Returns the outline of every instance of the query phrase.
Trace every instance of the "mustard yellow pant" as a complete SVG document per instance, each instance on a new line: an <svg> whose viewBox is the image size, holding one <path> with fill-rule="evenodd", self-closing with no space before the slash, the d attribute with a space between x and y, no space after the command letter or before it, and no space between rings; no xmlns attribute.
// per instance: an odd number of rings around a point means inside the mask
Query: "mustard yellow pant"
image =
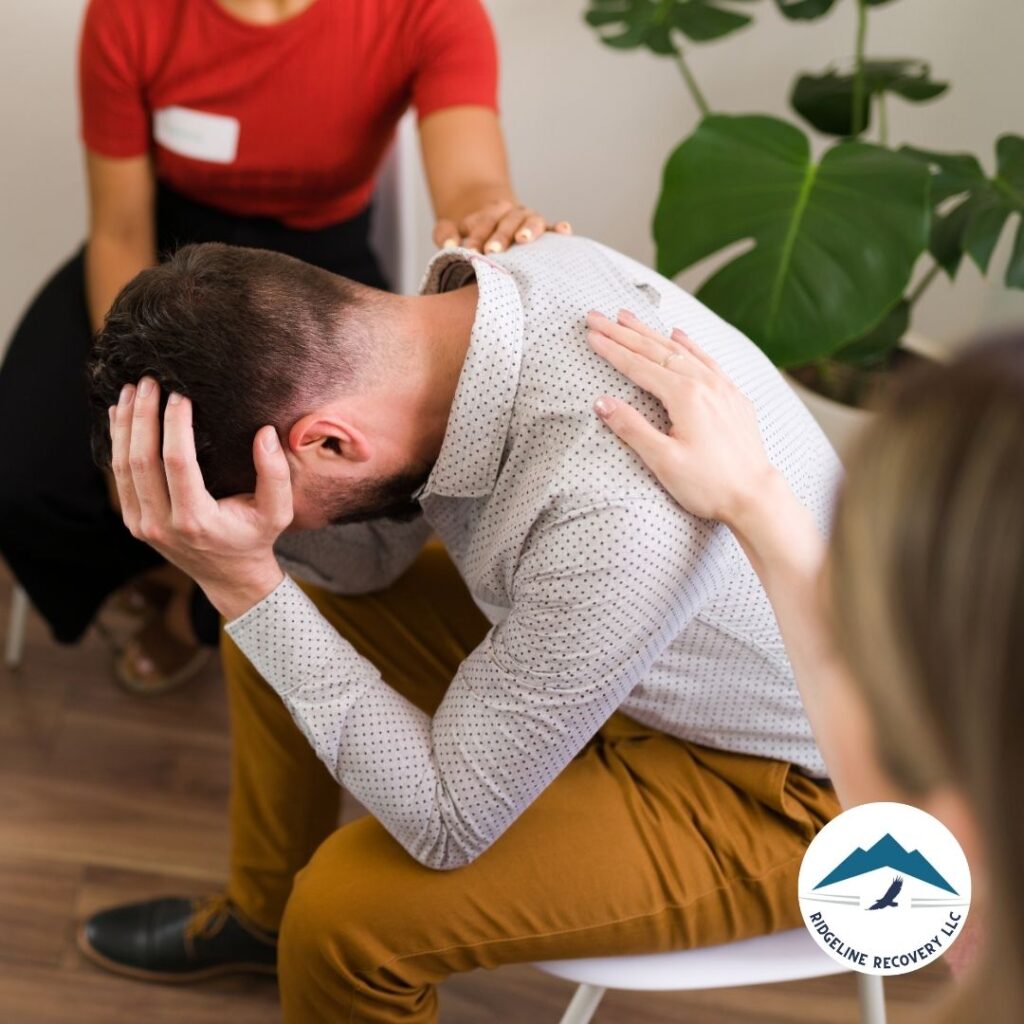
<svg viewBox="0 0 1024 1024"><path fill-rule="evenodd" d="M533 960L656 952L724 942L799 925L796 885L800 857L812 836L839 808L831 787L815 784L785 763L698 747L615 715L496 844L468 867L441 873L420 865L370 816L338 829L339 789L298 731L279 699L233 644L223 644L234 734L230 895L246 915L265 929L280 930L279 974L285 1022L429 1022L438 1019L437 984L455 972ZM430 714L435 710L458 666L489 629L440 545L431 545L403 578L384 592L354 598L309 591L331 623L380 670L386 682Z"/></svg>

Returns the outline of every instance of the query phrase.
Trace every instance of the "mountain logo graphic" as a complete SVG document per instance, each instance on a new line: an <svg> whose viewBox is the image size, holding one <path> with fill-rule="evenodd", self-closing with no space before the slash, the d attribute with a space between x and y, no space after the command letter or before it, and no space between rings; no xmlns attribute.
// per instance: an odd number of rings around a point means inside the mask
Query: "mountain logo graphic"
<svg viewBox="0 0 1024 1024"><path fill-rule="evenodd" d="M883 868L889 868L901 875L912 877L955 895L957 891L918 850L908 851L888 832L869 849L857 848L844 859L815 886L815 890Z"/></svg>
<svg viewBox="0 0 1024 1024"><path fill-rule="evenodd" d="M918 807L894 802L860 804L843 811L825 824L812 839L804 855L797 882L797 897L803 921L816 947L845 969L878 976L904 974L927 965L944 955L963 932L971 904L971 868L954 834L939 820Z"/></svg>

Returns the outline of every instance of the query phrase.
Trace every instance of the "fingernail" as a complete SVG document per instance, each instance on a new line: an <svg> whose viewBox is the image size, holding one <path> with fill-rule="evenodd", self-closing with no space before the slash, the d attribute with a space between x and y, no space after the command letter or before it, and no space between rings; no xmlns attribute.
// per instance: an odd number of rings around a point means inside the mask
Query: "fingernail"
<svg viewBox="0 0 1024 1024"><path fill-rule="evenodd" d="M264 431L261 441L263 447L266 452L271 453L278 451L280 447L280 444L276 429L270 429Z"/></svg>
<svg viewBox="0 0 1024 1024"><path fill-rule="evenodd" d="M588 311L587 318L592 319L606 320L607 319L600 311L592 309Z"/></svg>
<svg viewBox="0 0 1024 1024"><path fill-rule="evenodd" d="M559 221L555 226L556 231L564 233L572 233L572 228L570 223L566 221Z"/></svg>
<svg viewBox="0 0 1024 1024"><path fill-rule="evenodd" d="M487 243L484 250L488 253L498 253L503 251L504 247L500 241L492 240Z"/></svg>
<svg viewBox="0 0 1024 1024"><path fill-rule="evenodd" d="M130 405L134 397L135 389L133 385L127 384L122 387L119 399L119 404L121 407Z"/></svg>
<svg viewBox="0 0 1024 1024"><path fill-rule="evenodd" d="M448 237L450 238L445 239L441 247L445 249L450 249L457 248L459 244L459 239L452 237Z"/></svg>
<svg viewBox="0 0 1024 1024"><path fill-rule="evenodd" d="M145 399L153 390L153 381L149 378L144 378L139 382L138 389L138 396Z"/></svg>
<svg viewBox="0 0 1024 1024"><path fill-rule="evenodd" d="M631 311L626 309L620 309L618 315L620 320L626 319L627 320L636 320L637 318L635 314Z"/></svg>
<svg viewBox="0 0 1024 1024"><path fill-rule="evenodd" d="M614 400L608 397L601 397L594 401L594 411L602 418L606 418L611 415L614 410Z"/></svg>
<svg viewBox="0 0 1024 1024"><path fill-rule="evenodd" d="M172 392L168 398L168 405L176 405L180 403L182 399L182 395L176 392Z"/></svg>
<svg viewBox="0 0 1024 1024"><path fill-rule="evenodd" d="M516 236L518 241L523 243L531 241L534 236L532 230L524 227Z"/></svg>
<svg viewBox="0 0 1024 1024"><path fill-rule="evenodd" d="M467 250L468 251L475 254L479 254L480 252L479 248L472 246L466 246Z"/></svg>

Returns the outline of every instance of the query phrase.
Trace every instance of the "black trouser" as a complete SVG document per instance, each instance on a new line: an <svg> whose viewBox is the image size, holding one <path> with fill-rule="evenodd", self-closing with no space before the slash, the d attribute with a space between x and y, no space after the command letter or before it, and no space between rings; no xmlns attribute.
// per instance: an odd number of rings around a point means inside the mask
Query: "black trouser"
<svg viewBox="0 0 1024 1024"><path fill-rule="evenodd" d="M85 293L83 250L55 273L36 297L15 332L0 373L0 551L39 612L48 621L57 640L70 643L81 637L106 597L132 577L161 563L160 555L130 536L111 504L104 478L92 461L89 442L90 410L84 371L92 340ZM387 287L368 241L370 210L346 222L315 231L294 230L270 219L237 217L194 203L161 187L157 205L158 252L165 255L186 243L216 241L283 252L368 285ZM193 619L202 640L215 641L218 623L203 600L195 606Z"/></svg>

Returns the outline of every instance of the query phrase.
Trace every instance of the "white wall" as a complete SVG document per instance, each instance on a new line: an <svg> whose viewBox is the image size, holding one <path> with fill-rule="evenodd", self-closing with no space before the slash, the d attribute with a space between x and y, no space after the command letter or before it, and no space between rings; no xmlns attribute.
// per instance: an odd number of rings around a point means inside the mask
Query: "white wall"
<svg viewBox="0 0 1024 1024"><path fill-rule="evenodd" d="M615 53L600 45L582 19L584 0L488 0L503 49L503 109L517 186L523 199L555 218L569 218L577 228L647 262L652 259L649 224L664 158L694 124L694 113L673 64L641 52ZM32 291L83 236L84 210L74 97L75 43L83 0L3 0L5 22L0 44L0 338L5 338ZM892 138L937 148L975 150L990 164L993 139L1003 131L1024 131L1020 110L1019 46L1024 34L1024 4L1019 0L899 0L872 13L870 48L875 55L930 57L937 74L955 82L950 95L927 108L891 103ZM784 22L769 0L750 6L759 24L723 42L693 49L691 63L715 109L785 113L784 99L796 70L817 68L852 51L854 0L840 0L832 16L811 26ZM1024 296L982 283L973 267L965 266L955 292L941 281L922 309L918 325L935 337L952 340L982 326L1010 319L1024 320ZM426 215L422 216L422 256L428 255Z"/></svg>
<svg viewBox="0 0 1024 1024"><path fill-rule="evenodd" d="M0 348L6 345L10 331L27 302L52 269L75 249L83 236L85 224L82 169L77 139L75 72L78 26L86 0L2 0L3 26L0 35Z"/></svg>

